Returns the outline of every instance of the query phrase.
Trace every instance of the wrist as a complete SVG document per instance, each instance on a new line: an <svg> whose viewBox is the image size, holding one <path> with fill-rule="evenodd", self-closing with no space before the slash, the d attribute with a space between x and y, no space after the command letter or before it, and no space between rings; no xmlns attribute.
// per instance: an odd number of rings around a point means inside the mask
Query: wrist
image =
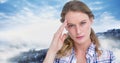
<svg viewBox="0 0 120 63"><path fill-rule="evenodd" d="M55 54L58 52L56 49L50 47L48 50L48 53Z"/></svg>
<svg viewBox="0 0 120 63"><path fill-rule="evenodd" d="M58 53L53 50L50 50L50 48L47 53L49 55L54 56Z"/></svg>

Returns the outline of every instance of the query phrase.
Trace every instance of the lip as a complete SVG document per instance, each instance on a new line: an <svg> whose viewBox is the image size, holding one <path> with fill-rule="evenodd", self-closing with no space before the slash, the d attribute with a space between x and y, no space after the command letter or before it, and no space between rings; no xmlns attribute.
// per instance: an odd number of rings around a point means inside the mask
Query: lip
<svg viewBox="0 0 120 63"><path fill-rule="evenodd" d="M78 36L75 38L80 39L81 39L85 36Z"/></svg>

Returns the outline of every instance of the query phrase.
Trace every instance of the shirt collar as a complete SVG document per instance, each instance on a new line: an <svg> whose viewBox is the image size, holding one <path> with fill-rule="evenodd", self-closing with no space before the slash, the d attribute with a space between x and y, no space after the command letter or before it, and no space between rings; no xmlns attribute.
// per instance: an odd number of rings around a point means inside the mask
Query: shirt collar
<svg viewBox="0 0 120 63"><path fill-rule="evenodd" d="M87 51L86 52L86 58L95 56L96 52L95 54L95 45L92 43L89 47Z"/></svg>
<svg viewBox="0 0 120 63"><path fill-rule="evenodd" d="M95 46L92 42L91 44L87 50L86 53L86 58L95 56ZM75 51L73 47L72 49L72 53L70 54L75 55Z"/></svg>

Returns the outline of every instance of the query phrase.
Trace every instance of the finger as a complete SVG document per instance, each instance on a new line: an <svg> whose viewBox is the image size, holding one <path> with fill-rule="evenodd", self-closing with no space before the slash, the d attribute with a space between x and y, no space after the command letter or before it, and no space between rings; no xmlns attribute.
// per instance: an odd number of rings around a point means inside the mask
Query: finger
<svg viewBox="0 0 120 63"><path fill-rule="evenodd" d="M66 22L64 22L57 31L57 35L60 39L61 38L63 31L66 25Z"/></svg>
<svg viewBox="0 0 120 63"><path fill-rule="evenodd" d="M62 33L64 29L67 24L67 20L64 21L64 22L59 28L56 33L58 34L59 37Z"/></svg>
<svg viewBox="0 0 120 63"><path fill-rule="evenodd" d="M62 39L63 43L66 38L67 36L67 34L63 34L61 41Z"/></svg>

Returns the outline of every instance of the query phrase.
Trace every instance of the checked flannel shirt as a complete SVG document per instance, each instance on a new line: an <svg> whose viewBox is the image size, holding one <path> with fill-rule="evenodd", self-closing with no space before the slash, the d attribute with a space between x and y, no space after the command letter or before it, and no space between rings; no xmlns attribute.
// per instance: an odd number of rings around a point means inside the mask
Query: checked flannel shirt
<svg viewBox="0 0 120 63"><path fill-rule="evenodd" d="M88 49L86 55L86 59L87 63L117 63L115 61L115 57L112 51L106 50L102 50L101 48L102 54L99 58L95 50L95 45L92 43ZM76 63L77 59L76 60L74 49L72 49L72 51L70 55L65 57L59 58L61 59L55 58L55 59L54 63Z"/></svg>

